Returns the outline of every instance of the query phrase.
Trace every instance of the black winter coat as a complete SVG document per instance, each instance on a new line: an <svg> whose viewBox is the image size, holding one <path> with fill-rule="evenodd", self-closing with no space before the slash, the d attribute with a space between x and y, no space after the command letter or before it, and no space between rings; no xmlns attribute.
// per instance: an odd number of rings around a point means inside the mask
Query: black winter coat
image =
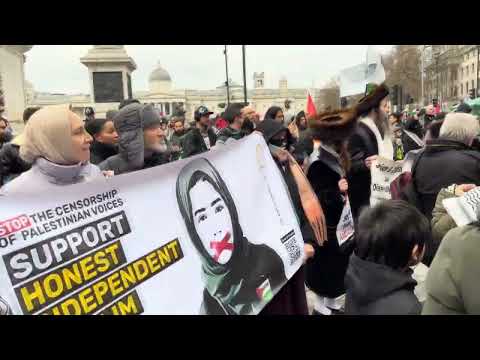
<svg viewBox="0 0 480 360"><path fill-rule="evenodd" d="M237 140L241 139L242 138L246 135L246 133L240 130L240 131L233 129L229 126L227 128L221 129L217 136L217 142L220 143L226 143L227 140L231 138Z"/></svg>
<svg viewBox="0 0 480 360"><path fill-rule="evenodd" d="M199 129L195 127L191 129L188 133L184 135L183 142L183 149L182 158L186 158L195 155L205 152L209 150L204 142L203 137ZM210 147L212 147L216 144L217 137L213 129L209 127L208 131L207 131L210 143Z"/></svg>
<svg viewBox="0 0 480 360"><path fill-rule="evenodd" d="M424 130L419 120L411 119L410 119L406 121L405 126L404 125L405 130L412 132L418 136L419 138L423 138L424 134Z"/></svg>
<svg viewBox="0 0 480 360"><path fill-rule="evenodd" d="M94 141L91 147L90 152L90 162L93 164L99 164L110 157L115 155L119 152L117 147L113 145L105 144L95 141Z"/></svg>
<svg viewBox="0 0 480 360"><path fill-rule="evenodd" d="M420 145L414 140L404 131L402 131L401 139L405 155L409 152L413 150L417 150L421 148L422 146ZM412 132L416 135L421 139L423 138L417 134L418 133Z"/></svg>
<svg viewBox="0 0 480 360"><path fill-rule="evenodd" d="M349 184L349 194L353 217L358 218L361 208L370 205L371 185L371 175L370 171L365 164L365 159L374 155L378 155L378 147L375 135L364 123L359 122L356 131L349 140L348 148L351 158L351 169L347 175L347 179Z"/></svg>
<svg viewBox="0 0 480 360"><path fill-rule="evenodd" d="M314 161L310 166L308 170L307 177L321 204L326 218L328 241L321 247L314 242L311 243L315 249L315 253L314 257L308 260L306 266L306 283L308 287L318 295L331 298L335 298L345 293L344 280L351 250L346 251L342 251L339 246L336 234L336 229L339 222L344 205L343 198L338 186L338 182L342 177L339 170L335 171L332 166L321 160L325 156L320 156L320 160ZM340 164L331 155L327 158L335 164L338 169L341 169ZM326 154L330 154L321 148L319 149Z"/></svg>
<svg viewBox="0 0 480 360"><path fill-rule="evenodd" d="M20 149L18 145L11 143L7 143L1 148L0 153L0 186L4 185L8 181L12 180L19 175L24 172L30 169L31 165L27 163L20 157L19 152Z"/></svg>
<svg viewBox="0 0 480 360"><path fill-rule="evenodd" d="M419 154L412 168L413 184L418 199L420 210L430 221L437 196L440 190L454 184L473 184L480 185L480 153L461 143L447 140L437 139L428 142L424 151Z"/></svg>
<svg viewBox="0 0 480 360"><path fill-rule="evenodd" d="M170 145L171 147L176 146L178 146L180 150L178 151L172 151L172 156L171 161L175 161L179 159L180 159L183 150L183 140L186 133L185 131L180 135L178 135L178 134L174 132L171 137L170 140Z"/></svg>
<svg viewBox="0 0 480 360"><path fill-rule="evenodd" d="M383 265L363 260L354 254L352 254L345 279L346 289L346 294L345 315L420 315L422 309L420 303L414 293L414 289L417 283L412 277L412 270L408 269L406 272L398 271Z"/></svg>

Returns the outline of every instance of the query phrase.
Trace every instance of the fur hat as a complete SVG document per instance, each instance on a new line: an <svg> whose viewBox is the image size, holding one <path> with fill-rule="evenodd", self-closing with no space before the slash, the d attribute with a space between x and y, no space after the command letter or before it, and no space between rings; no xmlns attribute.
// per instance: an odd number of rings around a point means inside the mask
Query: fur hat
<svg viewBox="0 0 480 360"><path fill-rule="evenodd" d="M389 95L389 90L386 84L382 83L381 85L375 86L372 91L368 93L361 99L359 101L356 107L357 112L360 116L369 112L374 108L378 107L381 101Z"/></svg>
<svg viewBox="0 0 480 360"><path fill-rule="evenodd" d="M309 131L312 137L321 141L342 141L348 139L355 129L357 121L357 114L354 108L348 108L339 110L325 112L317 114L309 118L308 122L309 124Z"/></svg>

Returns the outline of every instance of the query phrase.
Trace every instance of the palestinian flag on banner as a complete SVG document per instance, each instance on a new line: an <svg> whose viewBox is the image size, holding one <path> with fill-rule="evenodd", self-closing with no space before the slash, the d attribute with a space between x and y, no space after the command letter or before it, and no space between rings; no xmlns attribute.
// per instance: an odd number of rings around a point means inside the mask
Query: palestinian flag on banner
<svg viewBox="0 0 480 360"><path fill-rule="evenodd" d="M259 299L266 302L270 301L273 297L273 294L270 285L269 280L267 279L256 289L256 293Z"/></svg>

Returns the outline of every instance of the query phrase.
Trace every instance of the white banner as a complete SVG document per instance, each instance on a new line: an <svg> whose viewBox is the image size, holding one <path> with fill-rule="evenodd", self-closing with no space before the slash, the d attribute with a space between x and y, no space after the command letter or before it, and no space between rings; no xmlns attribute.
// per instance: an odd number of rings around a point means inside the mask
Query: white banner
<svg viewBox="0 0 480 360"><path fill-rule="evenodd" d="M365 93L367 83L371 83L380 84L385 81L385 71L382 63L381 56L372 46L369 46L367 50L367 57L366 62L343 70L340 73L340 96L343 97L361 94L361 93Z"/></svg>
<svg viewBox="0 0 480 360"><path fill-rule="evenodd" d="M303 241L295 213L281 175L261 135L253 134L246 138L201 155L134 173L117 176L109 179L59 188L58 192L25 197L0 198L0 295L16 314L257 314L300 267L303 259Z"/></svg>
<svg viewBox="0 0 480 360"><path fill-rule="evenodd" d="M477 212L477 208L480 204L480 187L477 187L467 192L460 197L454 197L443 200L443 204L445 208L448 213L453 219L458 226L464 226L472 223L478 221Z"/></svg>
<svg viewBox="0 0 480 360"><path fill-rule="evenodd" d="M336 233L337 239L339 246L340 246L352 237L355 233L354 222L350 204L348 196L345 196L345 204L341 214L340 220L337 226Z"/></svg>
<svg viewBox="0 0 480 360"><path fill-rule="evenodd" d="M373 206L378 202L382 200L387 200L391 199L390 186L393 181L403 172L403 161L394 161L379 156L371 165L371 190L370 205Z"/></svg>

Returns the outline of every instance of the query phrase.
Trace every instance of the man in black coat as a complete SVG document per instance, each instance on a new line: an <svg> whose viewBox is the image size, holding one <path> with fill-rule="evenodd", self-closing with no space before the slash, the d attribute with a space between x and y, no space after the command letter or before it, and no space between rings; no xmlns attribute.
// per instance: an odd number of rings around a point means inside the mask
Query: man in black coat
<svg viewBox="0 0 480 360"><path fill-rule="evenodd" d="M29 170L31 166L21 158L19 154L20 146L23 141L23 136L19 135L10 142L1 147L0 154L0 186L4 185L7 181L11 181L22 173ZM24 123L25 125L33 114L41 108L37 107L30 107L24 110L23 118Z"/></svg>
<svg viewBox="0 0 480 360"><path fill-rule="evenodd" d="M419 154L412 168L413 184L421 211L430 221L437 196L440 190L454 184L473 184L480 185L480 153L471 148L472 142L480 131L478 120L472 115L460 113L450 113L446 117L440 131L440 135L438 139L428 141L424 151Z"/></svg>
<svg viewBox="0 0 480 360"><path fill-rule="evenodd" d="M186 158L195 155L208 151L214 146L217 140L217 137L214 131L211 127L211 123L209 117L214 112L210 112L205 106L201 106L194 112L195 126L184 136L183 145L183 151L182 158Z"/></svg>
<svg viewBox="0 0 480 360"><path fill-rule="evenodd" d="M415 204L430 221L438 194L442 188L446 188L453 184L471 184L480 185L480 153L471 147L474 139L480 131L478 120L472 115L464 113L450 113L446 117L440 130L440 135L438 139L428 141L426 147L418 156L412 167L412 186L416 197ZM424 262L429 267L435 255L436 246L428 242Z"/></svg>
<svg viewBox="0 0 480 360"><path fill-rule="evenodd" d="M114 124L119 136L119 154L110 157L98 165L102 170L113 171L115 175L131 172L164 164L169 162L170 155L163 140L165 136L161 128L161 120L157 110L151 105L142 105L138 103L130 103L121 109L114 118Z"/></svg>
<svg viewBox="0 0 480 360"><path fill-rule="evenodd" d="M348 149L351 157L351 167L347 177L348 183L350 184L349 191L351 205L354 218L358 218L361 208L370 205L371 183L371 177L370 168L373 161L379 156L393 160L394 150L390 132L390 128L386 113L387 101L389 90L385 84L381 84L373 89L370 93L360 100L356 108L357 114L360 117L356 131L349 139Z"/></svg>

